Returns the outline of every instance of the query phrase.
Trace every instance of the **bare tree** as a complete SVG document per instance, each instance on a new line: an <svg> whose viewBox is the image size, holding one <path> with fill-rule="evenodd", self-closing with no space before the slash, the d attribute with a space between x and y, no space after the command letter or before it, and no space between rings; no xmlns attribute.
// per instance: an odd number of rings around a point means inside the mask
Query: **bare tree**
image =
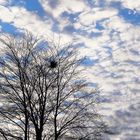
<svg viewBox="0 0 140 140"><path fill-rule="evenodd" d="M1 42L4 46L4 50L0 58L0 89L1 91L0 96L1 100L0 113L0 121L2 127L0 127L0 135L3 139L7 140L11 139L26 140L32 139L41 140L55 140L62 139L60 140L73 139L79 140L86 139L100 139L103 128L100 118L95 109L96 101L96 97L97 93L95 89L89 88L88 82L84 80L81 76L81 68L80 70L81 59L78 59L76 51L76 48L69 44L61 45L51 42L38 39L29 33L26 34L19 37L15 37L7 35L0 39Z"/></svg>

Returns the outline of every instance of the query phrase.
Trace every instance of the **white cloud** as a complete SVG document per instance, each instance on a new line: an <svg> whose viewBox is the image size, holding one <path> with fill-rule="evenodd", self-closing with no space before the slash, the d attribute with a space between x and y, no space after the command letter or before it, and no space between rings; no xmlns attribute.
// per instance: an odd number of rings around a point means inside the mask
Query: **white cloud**
<svg viewBox="0 0 140 140"><path fill-rule="evenodd" d="M1 6L0 4L0 19L5 22L12 22L14 20L14 16L12 12L11 13L10 9L4 6Z"/></svg>
<svg viewBox="0 0 140 140"><path fill-rule="evenodd" d="M139 11L140 11L140 0L106 0L106 3L109 4L111 3L109 2L120 2L121 3L123 7L128 8L134 10L135 9Z"/></svg>
<svg viewBox="0 0 140 140"><path fill-rule="evenodd" d="M45 32L49 34L51 33L51 28L52 24L50 20L44 20L44 21L38 17L35 13L27 11L25 8L19 7L9 7L9 8L4 6L0 6L0 19L4 22L11 23L16 27L20 29L25 29L30 31L35 34L45 34Z"/></svg>
<svg viewBox="0 0 140 140"><path fill-rule="evenodd" d="M118 11L114 9L109 8L107 9L95 8L91 11L85 12L80 15L80 20L81 24L89 26L90 25L94 23L99 20L101 20L107 18L111 18L116 15L117 15Z"/></svg>
<svg viewBox="0 0 140 140"><path fill-rule="evenodd" d="M48 19L41 19L36 13L29 11L25 8L21 7L11 6L8 7L0 6L0 20L11 24L18 28L24 28L30 31L34 34L40 34L55 41L58 39L59 35L58 33L52 33L52 27L56 20L60 22L60 25L57 25L60 31L63 31L64 27L70 25L74 26L78 30L86 31L83 35L78 32L74 33L61 33L61 42L62 44L66 43L70 41L74 38L77 38L75 44L82 43L86 45L80 48L80 56L89 56L94 62L94 59L98 59L99 62L95 62L92 66L87 67L86 75L88 80L92 82L97 82L103 91L104 95L108 97L113 103L106 103L106 106L110 106L110 110L115 111L118 107L119 103L125 101L124 95L127 96L127 89L131 92L130 88L135 88L134 78L138 78L140 76L139 71L139 67L133 63L140 61L140 58L138 54L140 54L140 46L139 48L140 40L140 36L139 29L140 31L140 26L135 26L127 22L122 18L118 14L118 10L114 8L108 7L110 2L121 2L124 7L138 10L140 6L140 0L106 0L107 4L105 7L98 7L98 0L96 0L96 7L91 8L86 5L83 0L57 0L40 0L41 4L46 11L46 15ZM75 17L78 19L72 24L66 16L66 18L59 16L64 12L75 14L81 12L79 16ZM94 29L98 20L104 28L103 30ZM90 34L91 32L100 33L102 34L99 36L91 37ZM116 100L116 96L113 95L114 91L119 91L121 96L118 95ZM0 4L5 5L7 1L0 0ZM115 104L115 106L112 105Z"/></svg>
<svg viewBox="0 0 140 140"><path fill-rule="evenodd" d="M122 3L124 7L131 9L135 9L139 11L140 11L140 0L123 0Z"/></svg>
<svg viewBox="0 0 140 140"><path fill-rule="evenodd" d="M10 9L13 17L14 17L13 21L12 21L15 26L21 28L25 28L34 33L43 33L47 32L50 33L51 28L52 24L50 20L44 20L44 21L38 17L35 13L30 12L23 8L17 7L13 7Z"/></svg>
<svg viewBox="0 0 140 140"><path fill-rule="evenodd" d="M9 0L0 0L0 5L7 5L9 2Z"/></svg>
<svg viewBox="0 0 140 140"><path fill-rule="evenodd" d="M69 12L81 12L87 9L88 8L82 0L68 0L70 1L63 0L59 0L56 2L57 1L52 1L52 3L56 3L56 6L52 7L54 6L51 7L49 3L51 1L47 0L49 1L44 0L40 0L41 3L45 10L49 13L54 17L56 18L60 16L64 11Z"/></svg>
<svg viewBox="0 0 140 140"><path fill-rule="evenodd" d="M119 32L123 32L130 28L131 26L131 24L127 23L125 23L127 22L123 20L123 19L116 15L116 16L113 17L105 21L104 24L103 24L106 29L112 30L113 29L115 31Z"/></svg>
<svg viewBox="0 0 140 140"><path fill-rule="evenodd" d="M52 29L52 25L53 23L51 19L45 20L46 19L41 19L36 13L32 12L29 11L22 7L15 7L17 6L9 7L10 8L3 6L0 5L0 21L1 19L3 23L4 22L11 24L20 30L23 29L25 29L33 33L34 34L38 35L42 35L48 38L53 38L54 34L59 38L59 33L55 33L50 29ZM72 41L72 37L66 34L62 34L62 39L61 39L63 43L70 42L71 39Z"/></svg>

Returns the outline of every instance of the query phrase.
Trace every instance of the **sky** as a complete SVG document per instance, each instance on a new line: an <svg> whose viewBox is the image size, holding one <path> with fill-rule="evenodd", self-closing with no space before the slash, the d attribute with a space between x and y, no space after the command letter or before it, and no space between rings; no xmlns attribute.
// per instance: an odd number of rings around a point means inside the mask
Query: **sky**
<svg viewBox="0 0 140 140"><path fill-rule="evenodd" d="M17 34L27 30L31 32L35 35L37 35L55 40L61 37L61 43L74 42L75 46L80 48L79 55L82 56L86 56L86 59L82 65L87 68L85 72L87 79L93 83L101 89L101 100L100 111L114 133L114 135L106 136L106 140L110 139L113 140L136 140L140 139L139 131L140 131L140 110L140 69L140 0L0 0L0 32L5 32L11 34Z"/></svg>

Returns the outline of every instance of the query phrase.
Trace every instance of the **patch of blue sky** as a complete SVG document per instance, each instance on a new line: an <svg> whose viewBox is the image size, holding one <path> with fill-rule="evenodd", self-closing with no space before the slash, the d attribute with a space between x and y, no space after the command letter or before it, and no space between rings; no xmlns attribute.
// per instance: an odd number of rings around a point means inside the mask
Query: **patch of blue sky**
<svg viewBox="0 0 140 140"><path fill-rule="evenodd" d="M120 31L116 31L115 29L111 29L109 34L111 39L115 38L113 37L119 35L120 33ZM120 42L120 40L117 41Z"/></svg>
<svg viewBox="0 0 140 140"><path fill-rule="evenodd" d="M111 2L110 2L109 6L114 8L119 9L122 7L122 4L119 0L118 2L116 1L117 2L113 1Z"/></svg>
<svg viewBox="0 0 140 140"><path fill-rule="evenodd" d="M73 33L78 31L73 27L75 26L72 25L68 25L64 27L63 30L64 31L68 33Z"/></svg>
<svg viewBox="0 0 140 140"><path fill-rule="evenodd" d="M111 98L104 96L103 95L101 99L100 96L96 98L97 101L101 103L110 103L111 102Z"/></svg>
<svg viewBox="0 0 140 140"><path fill-rule="evenodd" d="M123 7L121 2L111 2L110 4L110 8L111 7L115 8L119 10L119 14L117 14L123 18L123 19L130 23L135 25L139 25L140 23L140 13L139 13L134 9L125 8Z"/></svg>
<svg viewBox="0 0 140 140"><path fill-rule="evenodd" d="M97 63L98 63L99 60L97 59L92 59L88 57L87 57L82 61L82 65L85 66L93 66Z"/></svg>
<svg viewBox="0 0 140 140"><path fill-rule="evenodd" d="M140 52L134 49L130 49L130 52L135 55L138 56L140 55Z"/></svg>
<svg viewBox="0 0 140 140"><path fill-rule="evenodd" d="M101 7L106 7L106 4L108 6L107 2L105 1L107 0L84 0L84 1L90 8Z"/></svg>
<svg viewBox="0 0 140 140"><path fill-rule="evenodd" d="M12 34L14 34L18 32L17 28L13 25L9 23L5 22L4 22L0 20L0 24L2 32L6 32Z"/></svg>
<svg viewBox="0 0 140 140"><path fill-rule="evenodd" d="M95 94L93 94L85 92L76 92L74 95L74 97L78 98L89 99L95 97ZM74 104L77 106L77 104L80 108L80 104L78 103Z"/></svg>
<svg viewBox="0 0 140 140"><path fill-rule="evenodd" d="M98 36L99 36L100 32L98 35L98 33L96 34L95 32L93 33L90 32L90 33L86 30L80 29L76 29L73 24L68 24L70 25L65 26L62 31L63 32L70 34L78 34L84 36L89 36L87 37L95 36L93 37Z"/></svg>
<svg viewBox="0 0 140 140"><path fill-rule="evenodd" d="M113 51L111 47L105 46L104 47L107 51L107 52L109 55L109 57L113 57L112 56Z"/></svg>
<svg viewBox="0 0 140 140"><path fill-rule="evenodd" d="M61 17L68 18L68 20L72 23L76 22L80 13L81 12L74 13L70 13L66 11L64 11L61 15Z"/></svg>
<svg viewBox="0 0 140 140"><path fill-rule="evenodd" d="M56 23L53 23L51 30L54 32L60 33L60 27L59 29L58 24L55 24L58 22L54 22Z"/></svg>
<svg viewBox="0 0 140 140"><path fill-rule="evenodd" d="M106 0L98 0L98 6L103 7L107 6L106 5Z"/></svg>
<svg viewBox="0 0 140 140"><path fill-rule="evenodd" d="M101 22L103 21L99 21L95 23L97 24L96 25L95 28L99 30L103 30L106 29L102 26Z"/></svg>
<svg viewBox="0 0 140 140"><path fill-rule="evenodd" d="M140 25L140 12L139 14L136 10L132 10L127 8L121 8L119 11L119 16L120 16L126 21L134 25Z"/></svg>
<svg viewBox="0 0 140 140"><path fill-rule="evenodd" d="M103 34L100 32L91 32L89 36L92 38L97 37L99 37Z"/></svg>
<svg viewBox="0 0 140 140"><path fill-rule="evenodd" d="M94 0L88 0L84 1L88 4L88 6L92 8L93 7L96 5L96 1Z"/></svg>
<svg viewBox="0 0 140 140"><path fill-rule="evenodd" d="M98 84L93 82L88 82L88 86L91 87L97 88L98 86Z"/></svg>
<svg viewBox="0 0 140 140"><path fill-rule="evenodd" d="M36 47L36 51L38 52L39 50L46 51L47 50L49 45L48 42L41 41L43 42L38 43Z"/></svg>
<svg viewBox="0 0 140 140"><path fill-rule="evenodd" d="M38 0L12 0L11 6L12 4L14 6L15 5L23 7L25 7L25 9L27 9L29 11L36 12L40 17L44 17L46 14L43 8Z"/></svg>
<svg viewBox="0 0 140 140"><path fill-rule="evenodd" d="M81 29L77 29L72 25L74 24L70 24L66 26L63 28L63 31L69 34L73 34L73 33L86 36L87 34L88 36L88 32L85 30Z"/></svg>
<svg viewBox="0 0 140 140"><path fill-rule="evenodd" d="M134 66L136 66L140 67L140 62L138 61L130 60L126 60L126 62Z"/></svg>
<svg viewBox="0 0 140 140"><path fill-rule="evenodd" d="M76 44L73 46L76 48L86 48L85 43L83 42L81 42Z"/></svg>

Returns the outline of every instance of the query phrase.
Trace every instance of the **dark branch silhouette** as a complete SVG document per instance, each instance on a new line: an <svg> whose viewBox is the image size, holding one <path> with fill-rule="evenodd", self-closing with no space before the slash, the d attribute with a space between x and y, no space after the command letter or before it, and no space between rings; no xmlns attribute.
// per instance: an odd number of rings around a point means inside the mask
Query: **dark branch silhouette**
<svg viewBox="0 0 140 140"><path fill-rule="evenodd" d="M78 59L78 55L72 45L64 45L60 46L54 43L35 38L34 36L29 33L27 34L16 38L12 36L6 35L0 38L0 42L2 43L4 48L3 53L0 58L0 97L2 105L0 107L0 137L6 140L12 139L23 140L29 140L33 139L40 140L56 140L60 139L63 140L70 139L83 140L87 139L92 140L100 139L103 128L102 122L100 120L100 116L97 114L95 105L97 104L96 99L97 91L94 89L91 90L88 86L88 82L83 79L80 74L82 71L79 67L81 63L81 59Z"/></svg>

